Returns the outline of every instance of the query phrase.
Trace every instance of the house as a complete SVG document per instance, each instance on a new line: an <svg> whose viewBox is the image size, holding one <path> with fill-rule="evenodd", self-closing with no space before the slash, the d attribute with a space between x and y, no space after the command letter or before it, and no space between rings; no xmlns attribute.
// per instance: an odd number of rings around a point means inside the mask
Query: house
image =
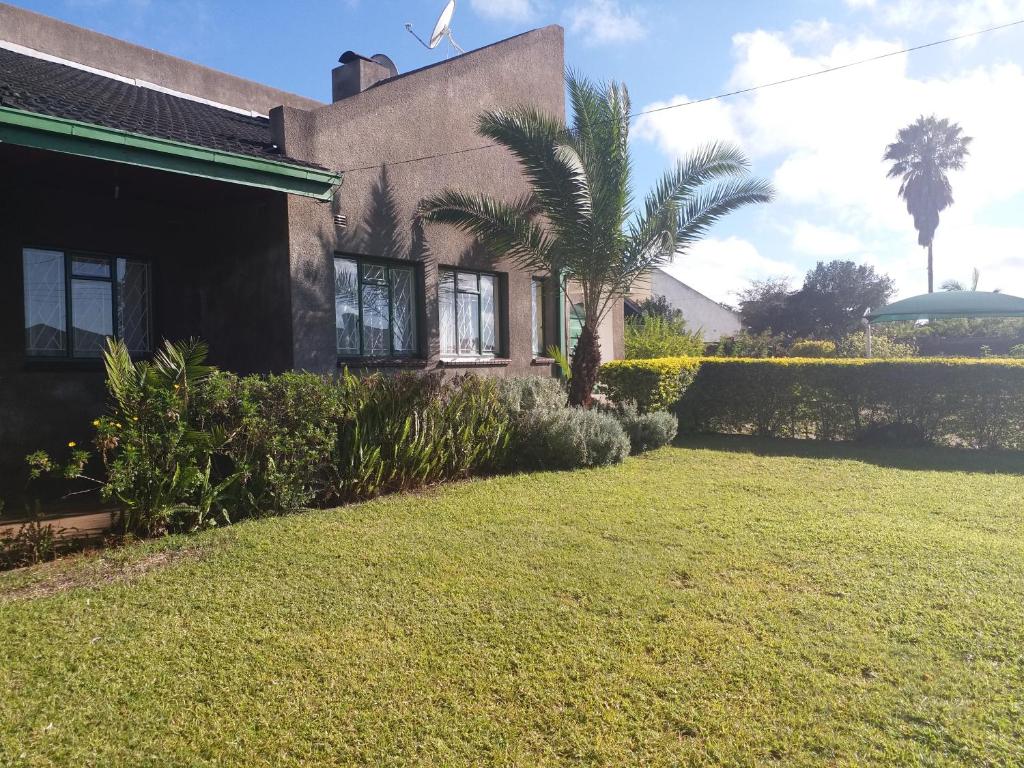
<svg viewBox="0 0 1024 768"><path fill-rule="evenodd" d="M625 307L626 317L637 314L639 302L652 297L665 297L670 306L681 311L688 329L692 331L700 330L705 342L716 342L723 338L739 333L742 327L739 313L732 309L711 299L678 279L664 269L656 268L642 281L638 281L631 292Z"/></svg>
<svg viewBox="0 0 1024 768"><path fill-rule="evenodd" d="M471 371L486 375L554 374L543 350L555 343L565 348L569 319L555 279L491 259L463 235L445 227L419 225L415 212L420 199L449 185L513 199L527 189L513 157L500 147L486 147L473 129L480 110L524 103L564 119L563 32L557 25L539 29L415 71L398 74L389 58L346 52L331 73L332 102L320 103L0 3L0 271L0 478L20 477L26 452L85 438L105 399L100 356L106 336L118 336L141 358L165 339L200 337L209 343L212 363L239 372L370 370ZM621 355L621 307L606 333L606 356Z"/></svg>

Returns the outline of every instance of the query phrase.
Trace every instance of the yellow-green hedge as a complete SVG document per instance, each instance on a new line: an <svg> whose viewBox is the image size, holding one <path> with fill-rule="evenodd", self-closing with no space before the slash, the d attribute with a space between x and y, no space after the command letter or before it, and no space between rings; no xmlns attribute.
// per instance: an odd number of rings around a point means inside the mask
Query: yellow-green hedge
<svg viewBox="0 0 1024 768"><path fill-rule="evenodd" d="M690 431L752 434L832 440L877 437L902 442L925 441L985 448L1024 449L1024 361L1013 359L972 359L919 358L898 360L794 358L749 359L735 358L666 358L655 360L616 361L601 367L601 382L611 400L635 400L642 409L673 408L679 416L681 429Z"/></svg>

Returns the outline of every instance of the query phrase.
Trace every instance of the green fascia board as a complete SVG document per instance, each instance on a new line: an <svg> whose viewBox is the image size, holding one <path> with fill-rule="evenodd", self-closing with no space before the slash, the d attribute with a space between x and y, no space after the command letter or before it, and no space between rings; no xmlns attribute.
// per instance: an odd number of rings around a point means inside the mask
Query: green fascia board
<svg viewBox="0 0 1024 768"><path fill-rule="evenodd" d="M338 173L292 165L234 153L219 151L188 144L0 106L0 142L71 154L278 191L309 197L324 201L330 200L342 179Z"/></svg>

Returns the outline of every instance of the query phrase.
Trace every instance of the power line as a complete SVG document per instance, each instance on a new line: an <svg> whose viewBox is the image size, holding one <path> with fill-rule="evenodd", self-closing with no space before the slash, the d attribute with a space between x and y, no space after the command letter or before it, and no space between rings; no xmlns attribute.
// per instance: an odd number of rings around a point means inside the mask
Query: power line
<svg viewBox="0 0 1024 768"><path fill-rule="evenodd" d="M652 114L746 94L835 72L901 55L955 42L1006 29L1024 24L1024 18L1014 21L882 54L771 82L675 104L671 104L630 114L630 119ZM371 165L344 169L340 173L348 173L416 162L444 157L459 155L500 146L494 142L483 145Z"/></svg>
<svg viewBox="0 0 1024 768"><path fill-rule="evenodd" d="M730 97L794 82L843 70L853 67L941 45L1024 24L1024 19L944 39L878 55L871 57L776 81L677 104L668 105L632 114L631 118Z"/></svg>

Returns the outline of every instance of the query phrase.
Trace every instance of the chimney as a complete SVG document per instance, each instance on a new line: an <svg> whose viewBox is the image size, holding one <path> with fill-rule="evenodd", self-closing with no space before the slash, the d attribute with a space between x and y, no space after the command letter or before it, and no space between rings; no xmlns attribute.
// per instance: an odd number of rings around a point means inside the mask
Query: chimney
<svg viewBox="0 0 1024 768"><path fill-rule="evenodd" d="M332 101L336 102L362 92L382 81L397 75L397 69L389 57L382 54L375 54L371 59L351 51L346 51L339 59L340 65L332 70Z"/></svg>

